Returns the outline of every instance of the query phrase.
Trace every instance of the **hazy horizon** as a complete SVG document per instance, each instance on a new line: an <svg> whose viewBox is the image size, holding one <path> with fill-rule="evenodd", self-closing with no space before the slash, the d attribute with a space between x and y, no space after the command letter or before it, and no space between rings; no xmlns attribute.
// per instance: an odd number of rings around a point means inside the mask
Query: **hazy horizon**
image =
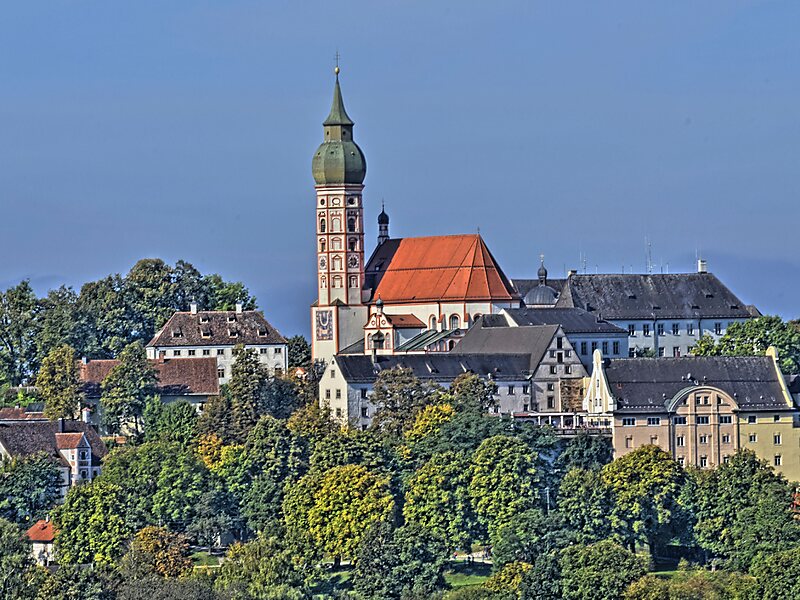
<svg viewBox="0 0 800 600"><path fill-rule="evenodd" d="M0 284L4 289L27 277L40 294L63 283L74 287L114 272L126 273L139 258L186 259L202 271L245 282L270 321L286 335L309 332L309 305L315 300L314 191L310 165L331 102L333 53L341 52L343 96L368 166L365 189L368 253L374 246L376 217L384 198L394 237L480 232L509 278L534 278L541 252L553 278L586 265L587 272L644 272L648 239L655 272L694 272L697 254L745 302L788 319L800 317L800 256L794 251L800 184L800 39L796 34L800 3L739 1L649 3L521 2L433 5L419 1L345 4L240 1L115 4L59 1L6 5L0 25L0 132L0 191L6 211L0 225Z"/></svg>

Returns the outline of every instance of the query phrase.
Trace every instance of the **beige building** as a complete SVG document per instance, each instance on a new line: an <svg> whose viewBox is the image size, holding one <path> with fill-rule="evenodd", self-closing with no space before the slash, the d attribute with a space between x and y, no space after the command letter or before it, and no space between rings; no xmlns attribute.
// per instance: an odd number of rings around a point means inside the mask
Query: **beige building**
<svg viewBox="0 0 800 600"><path fill-rule="evenodd" d="M709 468L725 463L738 449L749 448L792 481L800 481L800 412L779 369L774 350L770 349L765 357L701 357L603 360L600 352L595 352L593 370L587 386L583 405L589 423L611 426L615 457L647 444L657 445L669 453L682 465Z"/></svg>

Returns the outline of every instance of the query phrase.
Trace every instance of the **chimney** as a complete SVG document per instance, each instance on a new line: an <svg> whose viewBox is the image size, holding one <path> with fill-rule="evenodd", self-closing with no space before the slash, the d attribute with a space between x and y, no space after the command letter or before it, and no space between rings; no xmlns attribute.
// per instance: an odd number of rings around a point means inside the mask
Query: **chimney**
<svg viewBox="0 0 800 600"><path fill-rule="evenodd" d="M697 264L697 272L700 273L707 273L708 271L707 265L707 261L703 259L698 259Z"/></svg>
<svg viewBox="0 0 800 600"><path fill-rule="evenodd" d="M196 301L192 300L190 303L190 313L194 315L196 315L198 311L198 305Z"/></svg>
<svg viewBox="0 0 800 600"><path fill-rule="evenodd" d="M89 359L85 356L83 356L81 360L82 362L82 364L87 365L89 361Z"/></svg>
<svg viewBox="0 0 800 600"><path fill-rule="evenodd" d="M89 424L91 421L91 409L88 407L84 407L81 412L82 420L83 423Z"/></svg>
<svg viewBox="0 0 800 600"><path fill-rule="evenodd" d="M243 311L243 305L241 302L237 302L235 307L236 313L237 313L241 314Z"/></svg>
<svg viewBox="0 0 800 600"><path fill-rule="evenodd" d="M577 274L577 270L571 269L567 271L567 277L569 277Z"/></svg>

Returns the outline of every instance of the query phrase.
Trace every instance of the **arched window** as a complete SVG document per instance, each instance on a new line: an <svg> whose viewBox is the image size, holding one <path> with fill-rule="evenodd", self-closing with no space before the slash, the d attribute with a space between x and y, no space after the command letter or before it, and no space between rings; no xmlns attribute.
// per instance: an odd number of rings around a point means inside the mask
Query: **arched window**
<svg viewBox="0 0 800 600"><path fill-rule="evenodd" d="M333 257L332 262L332 266L333 270L341 270L342 268L342 258L338 255Z"/></svg>
<svg viewBox="0 0 800 600"><path fill-rule="evenodd" d="M350 276L349 279L349 287L352 288L357 288L358 286L358 277L356 276Z"/></svg>
<svg viewBox="0 0 800 600"><path fill-rule="evenodd" d="M460 320L458 316L454 314L450 316L450 329L452 330L459 329L460 325Z"/></svg>
<svg viewBox="0 0 800 600"><path fill-rule="evenodd" d="M319 229L321 233L325 233L326 231L326 221L324 217L321 217L319 221Z"/></svg>
<svg viewBox="0 0 800 600"><path fill-rule="evenodd" d="M319 243L320 247L320 252L325 252L326 250L326 241L323 239L321 239Z"/></svg>
<svg viewBox="0 0 800 600"><path fill-rule="evenodd" d="M357 249L357 239L355 238L350 238L349 241L349 250L352 251L356 251Z"/></svg>
<svg viewBox="0 0 800 600"><path fill-rule="evenodd" d="M342 277L337 275L333 277L333 287L336 288L342 288Z"/></svg>
<svg viewBox="0 0 800 600"><path fill-rule="evenodd" d="M337 237L332 239L331 250L336 251L338 251L342 249L342 240Z"/></svg>
<svg viewBox="0 0 800 600"><path fill-rule="evenodd" d="M321 288L327 288L327 278L326 276L322 276L320 279L320 284Z"/></svg>
<svg viewBox="0 0 800 600"><path fill-rule="evenodd" d="M332 232L340 232L341 230L341 220L339 217L335 217L333 218L332 219Z"/></svg>
<svg viewBox="0 0 800 600"><path fill-rule="evenodd" d="M437 319L435 316L431 316L429 320L429 327L432 331L437 329Z"/></svg>
<svg viewBox="0 0 800 600"><path fill-rule="evenodd" d="M356 230L356 222L355 218L351 217L349 217L347 222L348 232L355 232Z"/></svg>
<svg viewBox="0 0 800 600"><path fill-rule="evenodd" d="M455 341L453 340L449 340L448 343L448 350L451 351L454 349L455 345Z"/></svg>
<svg viewBox="0 0 800 600"><path fill-rule="evenodd" d="M480 314L482 313L475 313L472 318L473 322L477 321L482 315Z"/></svg>

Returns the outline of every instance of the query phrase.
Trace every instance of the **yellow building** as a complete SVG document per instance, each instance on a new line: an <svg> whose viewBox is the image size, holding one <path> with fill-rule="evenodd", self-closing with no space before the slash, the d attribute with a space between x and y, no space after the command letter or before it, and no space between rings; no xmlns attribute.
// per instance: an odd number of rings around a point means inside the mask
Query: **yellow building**
<svg viewBox="0 0 800 600"><path fill-rule="evenodd" d="M800 412L779 369L774 349L770 348L765 357L718 357L644 358L604 360L599 352L594 353L592 374L587 385L583 408L588 413L587 424L610 425L615 456L621 456L645 444L657 445L672 455L680 464L708 468L722 464L740 448L749 448L792 481L800 481Z"/></svg>

